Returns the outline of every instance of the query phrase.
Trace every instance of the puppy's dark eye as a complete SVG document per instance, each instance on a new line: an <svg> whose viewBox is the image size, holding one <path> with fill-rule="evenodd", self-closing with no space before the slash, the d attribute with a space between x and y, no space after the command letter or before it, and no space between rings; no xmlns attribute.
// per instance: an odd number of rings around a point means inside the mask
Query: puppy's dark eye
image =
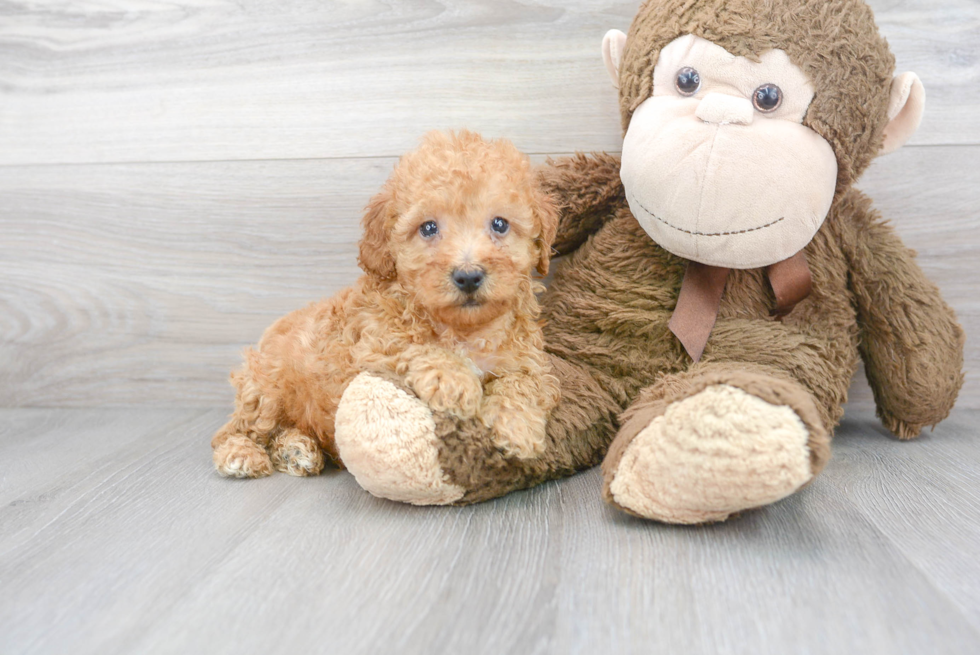
<svg viewBox="0 0 980 655"><path fill-rule="evenodd" d="M509 230L509 223L507 220L500 217L495 217L491 223L491 229L496 233L501 235L506 234Z"/></svg>
<svg viewBox="0 0 980 655"><path fill-rule="evenodd" d="M438 234L439 229L437 224L435 221L429 220L424 223L420 226L419 231L420 235L424 238L430 238Z"/></svg>
<svg viewBox="0 0 980 655"><path fill-rule="evenodd" d="M692 96L699 90L701 83L699 73L694 69L690 67L684 67L678 73L675 82L676 87L679 93L686 96Z"/></svg>
<svg viewBox="0 0 980 655"><path fill-rule="evenodd" d="M765 113L774 112L781 104L783 99L783 95L780 88L773 84L767 84L757 88L753 95L753 104L758 111Z"/></svg>

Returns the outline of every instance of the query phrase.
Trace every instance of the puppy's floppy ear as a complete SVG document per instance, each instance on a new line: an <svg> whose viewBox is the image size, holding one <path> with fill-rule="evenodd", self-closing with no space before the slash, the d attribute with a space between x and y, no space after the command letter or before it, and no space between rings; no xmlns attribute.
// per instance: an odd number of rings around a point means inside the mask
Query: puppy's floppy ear
<svg viewBox="0 0 980 655"><path fill-rule="evenodd" d="M395 276L395 261L390 249L388 231L386 225L390 216L393 211L391 191L386 187L373 197L366 208L362 223L364 233L359 245L358 263L365 272L375 275L383 279L389 279Z"/></svg>
<svg viewBox="0 0 980 655"><path fill-rule="evenodd" d="M539 190L537 205L535 212L540 228L540 235L536 241L539 251L539 256L536 269L542 276L548 273L552 249L552 244L556 236L559 219L559 214L553 198L543 190Z"/></svg>

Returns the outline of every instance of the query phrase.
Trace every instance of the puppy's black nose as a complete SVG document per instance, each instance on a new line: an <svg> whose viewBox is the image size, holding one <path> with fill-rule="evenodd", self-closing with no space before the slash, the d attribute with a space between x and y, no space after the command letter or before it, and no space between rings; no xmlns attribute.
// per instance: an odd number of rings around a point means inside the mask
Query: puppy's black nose
<svg viewBox="0 0 980 655"><path fill-rule="evenodd" d="M479 288L484 280L485 275L483 271L478 269L470 269L468 270L456 269L452 274L453 281L460 290L467 294L472 294Z"/></svg>

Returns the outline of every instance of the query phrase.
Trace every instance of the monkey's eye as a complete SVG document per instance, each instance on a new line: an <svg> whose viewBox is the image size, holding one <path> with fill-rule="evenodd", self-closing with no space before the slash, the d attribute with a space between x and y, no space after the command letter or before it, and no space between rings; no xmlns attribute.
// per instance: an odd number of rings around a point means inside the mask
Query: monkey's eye
<svg viewBox="0 0 980 655"><path fill-rule="evenodd" d="M506 234L509 230L509 223L506 219L499 217L494 217L491 222L491 229L498 234L502 235Z"/></svg>
<svg viewBox="0 0 980 655"><path fill-rule="evenodd" d="M678 73L675 81L675 85L679 93L685 96L692 96L699 90L701 83L699 73L694 69L690 67L686 67L681 69Z"/></svg>
<svg viewBox="0 0 980 655"><path fill-rule="evenodd" d="M769 113L774 111L781 105L783 98L782 90L777 86L773 84L767 84L757 88L753 94L753 104L758 111L765 113Z"/></svg>
<svg viewBox="0 0 980 655"><path fill-rule="evenodd" d="M438 226L436 222L432 220L429 220L422 224L419 229L419 234L424 238L430 238L438 234Z"/></svg>

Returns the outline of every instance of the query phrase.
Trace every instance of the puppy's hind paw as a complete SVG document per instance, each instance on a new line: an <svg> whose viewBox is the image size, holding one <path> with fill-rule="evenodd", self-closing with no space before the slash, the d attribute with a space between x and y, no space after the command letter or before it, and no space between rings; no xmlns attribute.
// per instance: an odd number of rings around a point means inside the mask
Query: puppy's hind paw
<svg viewBox="0 0 980 655"><path fill-rule="evenodd" d="M244 435L233 435L213 450L213 460L217 470L222 476L240 478L255 478L269 476L273 470L272 462L265 449L251 439Z"/></svg>
<svg viewBox="0 0 980 655"><path fill-rule="evenodd" d="M271 448L271 462L277 470L296 476L314 476L319 474L324 466L324 453L314 439L296 429L292 428L284 431L274 439Z"/></svg>

